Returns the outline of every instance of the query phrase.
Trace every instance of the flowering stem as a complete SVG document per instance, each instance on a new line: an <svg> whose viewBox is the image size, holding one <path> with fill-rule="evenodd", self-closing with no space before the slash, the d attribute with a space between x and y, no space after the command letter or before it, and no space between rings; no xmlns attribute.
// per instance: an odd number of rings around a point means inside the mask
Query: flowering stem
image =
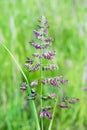
<svg viewBox="0 0 87 130"><path fill-rule="evenodd" d="M42 66L43 68L42 58L40 58L40 65L41 63L40 70L40 76L41 80L40 78L41 81L43 77ZM41 111L43 106L42 98L42 94L43 90L42 87L42 83L39 85L41 85L41 89L40 94L41 92L40 96L41 94ZM41 118L41 130L43 130L43 118ZM39 55L42 55L43 51L43 49L41 49L41 54ZM42 42L42 44L43 44L43 43Z"/></svg>
<svg viewBox="0 0 87 130"><path fill-rule="evenodd" d="M42 60L40 58L40 65L41 63L40 70L40 77L42 80ZM41 118L41 126L42 130L43 130L43 118ZM42 87L42 83L40 84L41 88L40 92L41 94L40 93L41 97L42 97ZM42 109L42 104L43 106L42 102L42 98L41 99L41 111Z"/></svg>

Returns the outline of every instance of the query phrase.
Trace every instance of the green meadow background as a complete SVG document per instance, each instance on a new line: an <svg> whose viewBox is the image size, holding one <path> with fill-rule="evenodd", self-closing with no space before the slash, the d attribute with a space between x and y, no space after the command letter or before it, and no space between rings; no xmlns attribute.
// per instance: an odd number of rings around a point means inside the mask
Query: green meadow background
<svg viewBox="0 0 87 130"><path fill-rule="evenodd" d="M0 130L35 130L35 123L32 117L32 110L29 110L29 108L23 108L27 106L24 101L24 94L20 90L20 85L21 81L24 81L24 78L13 59L9 54L4 48L2 44L3 44L8 48L15 58L15 59L22 68L25 73L28 77L29 75L24 66L26 57L30 55L33 51L27 43L33 39L33 29L35 29L37 25L37 21L40 16L44 15L47 17L50 28L49 31L49 35L55 38L53 42L53 47L57 52L55 61L59 67L57 75L61 74L70 81L66 90L68 95L71 97L76 97L80 98L80 102L74 105L73 105L71 109L58 109L56 113L55 117L53 121L52 130L87 130L87 92L82 90L86 86L87 74L87 60L86 56L87 46L87 0L0 0ZM44 122L44 130L48 130L49 123L49 119L45 118L43 122ZM33 79L34 75L32 75L31 79L28 78L29 81Z"/></svg>

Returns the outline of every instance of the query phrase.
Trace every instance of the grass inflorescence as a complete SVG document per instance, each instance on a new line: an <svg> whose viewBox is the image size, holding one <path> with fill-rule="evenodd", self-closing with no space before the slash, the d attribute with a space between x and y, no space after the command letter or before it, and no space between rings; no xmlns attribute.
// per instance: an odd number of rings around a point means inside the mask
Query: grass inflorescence
<svg viewBox="0 0 87 130"><path fill-rule="evenodd" d="M34 53L30 54L32 55L26 58L25 68L26 67L29 74L30 75L31 72L34 76L34 72L35 73L38 71L40 75L35 80L35 77L33 81L33 78L31 82L31 80L30 81L28 85L26 82L21 83L20 88L21 90L26 91L28 88L29 86L28 96L26 96L26 101L29 102L34 101L36 105L38 101L39 103L39 107L37 110L37 112L39 116L41 119L41 126L42 130L43 130L44 124L43 119L41 118L48 117L50 120L51 118L51 121L49 125L49 130L51 130L52 125L56 110L59 108L57 107L65 109L71 108L71 105L74 104L79 101L79 98L71 98L64 93L63 91L63 87L65 87L65 89L67 89L66 85L68 82L69 81L62 76L57 74L56 76L52 75L52 76L50 75L46 76L46 74L49 70L50 71L53 73L54 71L58 71L58 65L54 62L56 54L56 51L52 49L52 43L54 39L55 38L50 37L48 32L49 28L48 22L45 16L42 16L38 21L38 29L34 29L33 31L33 35L34 33L33 39L29 44L30 47L35 49ZM29 75L29 78L30 80L32 78ZM52 93L50 90L48 89L52 89ZM60 97L60 102L59 100ZM50 105L49 103L50 100ZM60 90L60 94L59 92Z"/></svg>

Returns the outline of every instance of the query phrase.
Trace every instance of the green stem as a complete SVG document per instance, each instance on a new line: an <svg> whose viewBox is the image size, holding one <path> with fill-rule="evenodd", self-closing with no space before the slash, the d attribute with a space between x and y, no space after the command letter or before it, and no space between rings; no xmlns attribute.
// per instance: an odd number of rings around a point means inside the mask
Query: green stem
<svg viewBox="0 0 87 130"><path fill-rule="evenodd" d="M40 59L40 66L41 64L40 69L40 81L41 81L43 76L42 69L42 59ZM41 130L43 130L43 118L41 118ZM43 93L42 87L42 83L40 85L41 89L40 92L42 98L42 91ZM41 99L41 111L43 106L42 99L41 97ZM41 56L42 54L42 49L41 51Z"/></svg>
<svg viewBox="0 0 87 130"><path fill-rule="evenodd" d="M51 130L52 128L53 121L55 116L57 104L58 102L58 93L57 96L54 108L53 110L52 119L50 122L48 130Z"/></svg>
<svg viewBox="0 0 87 130"><path fill-rule="evenodd" d="M27 83L28 84L30 84L28 82L28 80L25 74L19 64L16 60L12 53L10 51L4 44L4 42L3 44L1 40L0 43L9 54L10 55L17 66L17 67L20 71L24 77ZM32 111L34 119L36 123L36 130L40 130L39 120L38 117L37 112L35 107L34 100L33 102L31 99L30 104ZM30 86L28 85L28 89L28 94L31 95Z"/></svg>

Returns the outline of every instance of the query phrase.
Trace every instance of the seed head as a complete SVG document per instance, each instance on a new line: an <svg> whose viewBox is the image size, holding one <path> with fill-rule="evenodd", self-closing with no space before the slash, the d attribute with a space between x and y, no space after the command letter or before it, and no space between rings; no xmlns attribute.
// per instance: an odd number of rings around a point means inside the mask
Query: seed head
<svg viewBox="0 0 87 130"><path fill-rule="evenodd" d="M32 59L28 57L27 57L25 65L29 72L36 72L38 69L38 72L40 72L40 79L34 80L27 85L25 84L27 83L22 83L20 87L21 90L26 90L28 86L30 87L30 92L32 93L28 93L28 97L25 99L28 101L37 99L36 100L36 102L39 98L39 100L43 100L41 106L42 106L40 114L40 118L48 116L47 117L50 119L52 119L52 114L48 111L53 109L55 105L55 99L58 97L55 95L59 94L57 92L49 94L49 93L44 96L43 93L44 93L45 95L45 91L43 92L43 86L47 85L46 86L46 87L51 86L55 87L55 89L57 89L63 86L62 84L66 83L69 81L65 79L64 80L62 76L58 76L54 77L53 76L48 78L46 74L45 76L45 72L48 70L52 72L58 69L58 66L54 64L51 64L51 63L54 58L56 54L56 52L55 51L51 51L50 48L52 44L51 42L53 42L54 38L50 37L48 37L48 30L49 28L47 19L43 16L38 20L38 30L34 29L33 32L35 37L34 38L30 43L29 41L29 45L33 47L36 51L35 53L35 50L33 54L32 55ZM79 101L79 98L74 98L70 100L70 99L63 98L62 101L63 102L58 105L61 108L70 108L69 104L73 104ZM47 105L46 107L45 104L50 103L48 101L48 100L52 101L52 103L54 102L53 106ZM48 92L51 92L48 90L47 88ZM47 61L47 65L46 63ZM49 61L49 65L48 63ZM32 78L33 79L33 75ZM39 87L36 87L37 86ZM45 102L46 100L46 103Z"/></svg>

